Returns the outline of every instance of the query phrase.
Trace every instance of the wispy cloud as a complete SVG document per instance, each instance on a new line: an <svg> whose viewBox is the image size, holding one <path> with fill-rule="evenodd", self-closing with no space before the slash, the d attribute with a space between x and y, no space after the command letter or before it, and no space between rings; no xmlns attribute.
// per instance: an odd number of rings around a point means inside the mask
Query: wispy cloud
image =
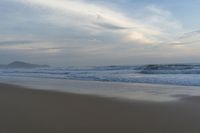
<svg viewBox="0 0 200 133"><path fill-rule="evenodd" d="M170 26L174 28L180 28L180 25L174 20L170 19L171 17L170 12L161 9L155 6L146 7L147 10L151 12L149 19L142 23L143 19L131 17L126 16L126 14L121 11L109 8L105 6L94 4L86 3L81 0L73 0L75 1L67 0L60 1L54 0L47 0L49 1L43 0L20 0L25 4L29 5L33 7L39 7L50 12L46 18L46 22L56 24L59 26L68 27L73 27L80 30L84 30L88 32L88 34L98 34L106 32L106 30L112 30L112 35L116 34L121 36L122 40L130 41L147 44L150 43L157 43L161 41L160 38L164 39L164 35L166 36L165 30ZM141 17L147 17L145 14L144 16ZM118 31L123 30L124 31ZM162 22L162 27L161 25Z"/></svg>
<svg viewBox="0 0 200 133"><path fill-rule="evenodd" d="M12 45L25 44L29 44L34 43L34 41L26 40L18 40L14 41L0 41L0 47L3 45Z"/></svg>
<svg viewBox="0 0 200 133"><path fill-rule="evenodd" d="M170 45L179 46L183 46L188 47L188 46L192 47L190 46L194 47L198 46L199 43L200 45L200 30L195 30L195 31L184 33L178 37L174 39L174 40L169 43Z"/></svg>
<svg viewBox="0 0 200 133"><path fill-rule="evenodd" d="M178 38L181 39L192 37L200 36L200 30L197 30L189 32L183 34L183 35Z"/></svg>
<svg viewBox="0 0 200 133"><path fill-rule="evenodd" d="M189 29L185 29L181 22L174 13L167 8L157 5L152 2L151 4L144 4L136 9L129 10L117 4L120 3L129 4L133 1L127 0L108 1L92 0L3 0L4 4L3 8L0 9L0 17L2 17L2 21L0 21L0 27L1 31L0 36L0 49L1 53L5 53L5 51L10 51L7 53L16 53L13 51L18 51L18 53L25 53L33 57L46 54L55 56L56 60L69 60L72 62L79 62L82 57L89 62L98 62L98 60L110 62L115 61L124 61L129 62L134 59L138 61L140 59L147 60L147 58L162 58L177 56L175 55L186 56L181 51L185 53L191 54L193 50L200 49L199 45L200 41L199 38L200 33L199 30L188 33ZM6 8L6 6L11 6L11 8ZM133 14L129 13L133 10ZM137 7L138 0L135 7Z"/></svg>

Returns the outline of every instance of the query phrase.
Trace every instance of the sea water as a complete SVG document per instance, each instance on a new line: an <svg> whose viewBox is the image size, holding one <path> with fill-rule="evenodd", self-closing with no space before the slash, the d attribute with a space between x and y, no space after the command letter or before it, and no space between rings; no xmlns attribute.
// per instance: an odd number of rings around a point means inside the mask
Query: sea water
<svg viewBox="0 0 200 133"><path fill-rule="evenodd" d="M0 82L19 85L36 89L49 90L82 94L96 95L100 96L121 98L125 99L134 100L157 101L169 101L181 99L184 96L200 96L200 65L196 64L175 64L171 65L153 65L131 66L109 66L87 67L63 67L57 68L53 67L45 68L21 69L0 69Z"/></svg>

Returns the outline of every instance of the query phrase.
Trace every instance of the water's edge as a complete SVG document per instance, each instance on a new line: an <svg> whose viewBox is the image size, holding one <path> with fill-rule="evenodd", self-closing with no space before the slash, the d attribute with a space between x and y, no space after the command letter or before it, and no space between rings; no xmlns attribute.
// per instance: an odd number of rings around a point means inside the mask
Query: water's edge
<svg viewBox="0 0 200 133"><path fill-rule="evenodd" d="M65 92L79 94L95 95L99 96L115 98L120 98L130 100L152 101L157 102L163 102L179 100L182 96L200 96L200 87L184 86L163 85L159 85L131 83L123 83L109 82L89 81L67 80L60 79L28 78L17 77L14 77L10 78L0 78L0 82L10 84L23 86L35 89L46 90L56 91L61 92Z"/></svg>

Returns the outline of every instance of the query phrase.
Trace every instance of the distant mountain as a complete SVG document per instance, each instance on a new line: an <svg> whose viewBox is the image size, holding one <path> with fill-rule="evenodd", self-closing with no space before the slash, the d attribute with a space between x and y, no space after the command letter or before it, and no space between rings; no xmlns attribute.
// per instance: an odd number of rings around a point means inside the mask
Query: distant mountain
<svg viewBox="0 0 200 133"><path fill-rule="evenodd" d="M28 63L20 61L16 61L14 62L13 62L9 64L4 65L0 65L0 68L31 68L46 67L50 67L47 65L41 65Z"/></svg>

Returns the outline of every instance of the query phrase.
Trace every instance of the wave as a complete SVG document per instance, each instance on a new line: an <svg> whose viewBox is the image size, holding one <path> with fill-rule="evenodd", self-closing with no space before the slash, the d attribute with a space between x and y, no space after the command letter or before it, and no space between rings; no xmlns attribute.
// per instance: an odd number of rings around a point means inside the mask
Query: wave
<svg viewBox="0 0 200 133"><path fill-rule="evenodd" d="M11 77L15 76L16 77L23 77L46 78L65 79L82 80L86 80L114 82L119 82L140 83L163 84L181 85L190 86L200 86L200 65L198 64L174 64L164 65L160 64L162 65L151 65L129 66L101 66L77 68L76 67L56 68L45 68L23 69L0 69L0 76L7 77L11 76Z"/></svg>
<svg viewBox="0 0 200 133"><path fill-rule="evenodd" d="M196 64L173 64L169 65L147 65L142 67L140 73L147 74L200 74L200 65Z"/></svg>

